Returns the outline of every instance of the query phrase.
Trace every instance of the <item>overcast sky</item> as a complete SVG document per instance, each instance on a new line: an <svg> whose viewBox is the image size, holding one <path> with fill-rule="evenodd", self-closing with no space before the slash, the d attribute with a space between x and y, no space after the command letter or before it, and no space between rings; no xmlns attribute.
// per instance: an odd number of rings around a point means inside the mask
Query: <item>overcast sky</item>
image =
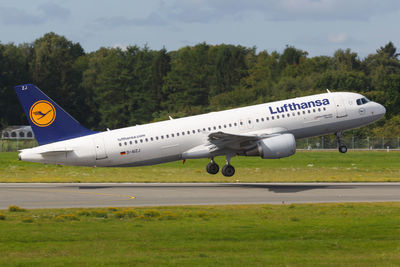
<svg viewBox="0 0 400 267"><path fill-rule="evenodd" d="M142 1L114 0L110 1L92 0L66 0L62 1L36 0L0 0L0 43L18 43L31 42L50 31L66 36L69 40L80 43L87 52L96 50L102 46L109 47L136 45L142 46L146 44L153 49L160 49L164 46L168 50L175 50L187 45L194 45L204 41L210 44L235 44L250 47L256 46L258 51L266 50L270 52L274 50L281 52L287 44L308 51L310 56L331 55L338 49L350 48L364 57L390 41L400 48L400 0L214 0L150 0Z"/></svg>

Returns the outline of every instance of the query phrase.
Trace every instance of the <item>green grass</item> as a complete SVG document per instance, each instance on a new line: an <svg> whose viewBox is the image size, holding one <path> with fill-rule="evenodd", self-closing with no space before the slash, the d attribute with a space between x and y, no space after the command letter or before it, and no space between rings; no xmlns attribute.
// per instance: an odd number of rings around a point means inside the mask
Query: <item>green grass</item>
<svg viewBox="0 0 400 267"><path fill-rule="evenodd" d="M0 266L125 266L129 265L150 266L336 266L396 266L400 264L400 203L359 204L349 203L347 204L310 204L182 207L95 209L72 209L30 210L23 212L0 211L6 218L0 221ZM95 214L108 214L100 217ZM131 212L136 216L128 216Z"/></svg>
<svg viewBox="0 0 400 267"><path fill-rule="evenodd" d="M221 174L213 175L206 174L205 167L209 160L188 160L184 165L180 162L175 162L153 166L125 168L104 168L61 166L22 162L17 160L17 153L7 152L0 153L0 182L239 182L365 182L400 181L400 152L352 151L342 155L336 151L324 152L305 152L297 152L294 156L276 160L264 160L257 157L236 157L232 159L232 163L236 168L236 175L230 178L225 177ZM224 158L220 157L215 160L222 166L224 162Z"/></svg>

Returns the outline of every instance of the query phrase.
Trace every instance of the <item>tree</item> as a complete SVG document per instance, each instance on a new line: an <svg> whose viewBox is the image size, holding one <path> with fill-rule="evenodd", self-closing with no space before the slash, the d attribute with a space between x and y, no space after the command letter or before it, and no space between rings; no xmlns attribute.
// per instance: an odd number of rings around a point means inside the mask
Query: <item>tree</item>
<svg viewBox="0 0 400 267"><path fill-rule="evenodd" d="M0 99L0 127L4 127L8 125L17 125L26 124L27 122L14 90L13 89L14 86L19 84L28 83L32 80L30 75L28 61L31 54L31 46L26 44L15 46L14 44L0 45Z"/></svg>
<svg viewBox="0 0 400 267"><path fill-rule="evenodd" d="M383 47L379 47L381 48L377 50L377 54L384 54L388 56L388 57L393 59L398 57L400 54L395 52L397 49L391 41Z"/></svg>
<svg viewBox="0 0 400 267"><path fill-rule="evenodd" d="M82 81L82 70L76 69L74 64L79 57L84 56L84 52L79 43L74 43L68 40L63 36L51 32L46 34L42 37L34 41L32 59L30 63L30 68L33 77L33 81L38 87L42 89L74 117L83 118L88 111L85 108L85 97L79 86Z"/></svg>

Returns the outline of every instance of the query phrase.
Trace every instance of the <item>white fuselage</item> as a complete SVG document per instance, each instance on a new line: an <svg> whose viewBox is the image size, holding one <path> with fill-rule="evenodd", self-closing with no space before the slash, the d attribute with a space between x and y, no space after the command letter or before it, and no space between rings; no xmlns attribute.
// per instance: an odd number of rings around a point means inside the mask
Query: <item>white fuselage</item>
<svg viewBox="0 0 400 267"><path fill-rule="evenodd" d="M22 161L84 166L136 166L156 164L184 159L181 154L195 147L207 143L209 134L215 132L238 134L256 135L283 128L287 132L293 134L296 139L333 133L369 124L381 118L385 113L385 108L380 104L373 102L361 104L357 103L357 99L364 98L359 93L328 93L268 103L177 119L118 129L53 143L23 150L19 156Z"/></svg>

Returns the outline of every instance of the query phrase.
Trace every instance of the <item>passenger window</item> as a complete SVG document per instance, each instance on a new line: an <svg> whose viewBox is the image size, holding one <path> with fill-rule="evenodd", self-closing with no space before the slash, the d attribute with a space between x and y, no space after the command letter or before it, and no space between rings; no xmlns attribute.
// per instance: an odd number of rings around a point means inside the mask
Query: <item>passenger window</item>
<svg viewBox="0 0 400 267"><path fill-rule="evenodd" d="M296 113L294 112L293 111L292 116L295 116Z"/></svg>
<svg viewBox="0 0 400 267"><path fill-rule="evenodd" d="M229 123L229 127L232 127L232 125L233 124Z"/></svg>
<svg viewBox="0 0 400 267"><path fill-rule="evenodd" d="M274 120L274 116L272 116L271 119Z"/></svg>
<svg viewBox="0 0 400 267"><path fill-rule="evenodd" d="M139 141L135 140L135 144L139 143L137 142ZM158 139L158 138L157 137L157 139Z"/></svg>
<svg viewBox="0 0 400 267"><path fill-rule="evenodd" d="M323 107L323 110L326 111L326 109L327 108Z"/></svg>
<svg viewBox="0 0 400 267"><path fill-rule="evenodd" d="M234 124L235 128L237 125L236 121Z"/></svg>
<svg viewBox="0 0 400 267"><path fill-rule="evenodd" d="M282 118L285 118L285 116L286 115L282 114Z"/></svg>
<svg viewBox="0 0 400 267"><path fill-rule="evenodd" d="M179 136L179 133L176 133L177 136Z"/></svg>
<svg viewBox="0 0 400 267"><path fill-rule="evenodd" d="M186 133L182 132L182 136L186 135L184 134Z"/></svg>
<svg viewBox="0 0 400 267"><path fill-rule="evenodd" d="M122 146L121 142L120 144L119 142L119 146Z"/></svg>
<svg viewBox="0 0 400 267"><path fill-rule="evenodd" d="M314 114L316 111L314 108L313 110Z"/></svg>
<svg viewBox="0 0 400 267"><path fill-rule="evenodd" d="M169 138L169 135L167 133L166 138Z"/></svg>
<svg viewBox="0 0 400 267"><path fill-rule="evenodd" d="M226 124L225 126L224 124L224 128L227 128Z"/></svg>
<svg viewBox="0 0 400 267"><path fill-rule="evenodd" d="M174 134L172 132L171 137L174 137Z"/></svg>
<svg viewBox="0 0 400 267"><path fill-rule="evenodd" d="M302 110L303 114L307 114L305 113L307 112L303 111Z"/></svg>
<svg viewBox="0 0 400 267"><path fill-rule="evenodd" d="M241 120L240 125L243 125L243 122Z"/></svg>
<svg viewBox="0 0 400 267"><path fill-rule="evenodd" d="M188 136L190 133L190 131L187 131Z"/></svg>
<svg viewBox="0 0 400 267"><path fill-rule="evenodd" d="M257 124L259 121L259 119L256 119Z"/></svg>
<svg viewBox="0 0 400 267"><path fill-rule="evenodd" d="M269 121L269 117L266 117L266 120Z"/></svg>
<svg viewBox="0 0 400 267"><path fill-rule="evenodd" d="M143 139L140 139L140 143L143 143Z"/></svg>
<svg viewBox="0 0 400 267"><path fill-rule="evenodd" d="M221 125L219 125L218 128L221 129Z"/></svg>
<svg viewBox="0 0 400 267"><path fill-rule="evenodd" d="M124 142L124 145L127 145L127 142Z"/></svg>
<svg viewBox="0 0 400 267"><path fill-rule="evenodd" d="M261 121L264 122L264 118L261 118Z"/></svg>
<svg viewBox="0 0 400 267"><path fill-rule="evenodd" d="M301 115L300 111L296 113L299 115Z"/></svg>
<svg viewBox="0 0 400 267"><path fill-rule="evenodd" d="M318 108L318 112L322 111L320 110L322 109Z"/></svg>
<svg viewBox="0 0 400 267"><path fill-rule="evenodd" d="M148 142L148 138L145 138L145 141Z"/></svg>
<svg viewBox="0 0 400 267"><path fill-rule="evenodd" d="M153 137L151 137L150 140L153 141Z"/></svg>
<svg viewBox="0 0 400 267"><path fill-rule="evenodd" d="M214 126L213 129L216 130L216 126Z"/></svg>
<svg viewBox="0 0 400 267"><path fill-rule="evenodd" d="M287 117L290 117L290 114L287 114Z"/></svg>
<svg viewBox="0 0 400 267"><path fill-rule="evenodd" d="M164 139L164 137L165 136L161 135L161 139Z"/></svg>
<svg viewBox="0 0 400 267"><path fill-rule="evenodd" d="M251 120L248 120L248 123L251 124Z"/></svg>
<svg viewBox="0 0 400 267"><path fill-rule="evenodd" d="M195 134L197 132L194 130L192 130L192 133Z"/></svg>
<svg viewBox="0 0 400 267"><path fill-rule="evenodd" d="M310 109L309 111L308 109L308 113L311 113Z"/></svg>
<svg viewBox="0 0 400 267"><path fill-rule="evenodd" d="M211 127L208 127L208 130L211 131Z"/></svg>

